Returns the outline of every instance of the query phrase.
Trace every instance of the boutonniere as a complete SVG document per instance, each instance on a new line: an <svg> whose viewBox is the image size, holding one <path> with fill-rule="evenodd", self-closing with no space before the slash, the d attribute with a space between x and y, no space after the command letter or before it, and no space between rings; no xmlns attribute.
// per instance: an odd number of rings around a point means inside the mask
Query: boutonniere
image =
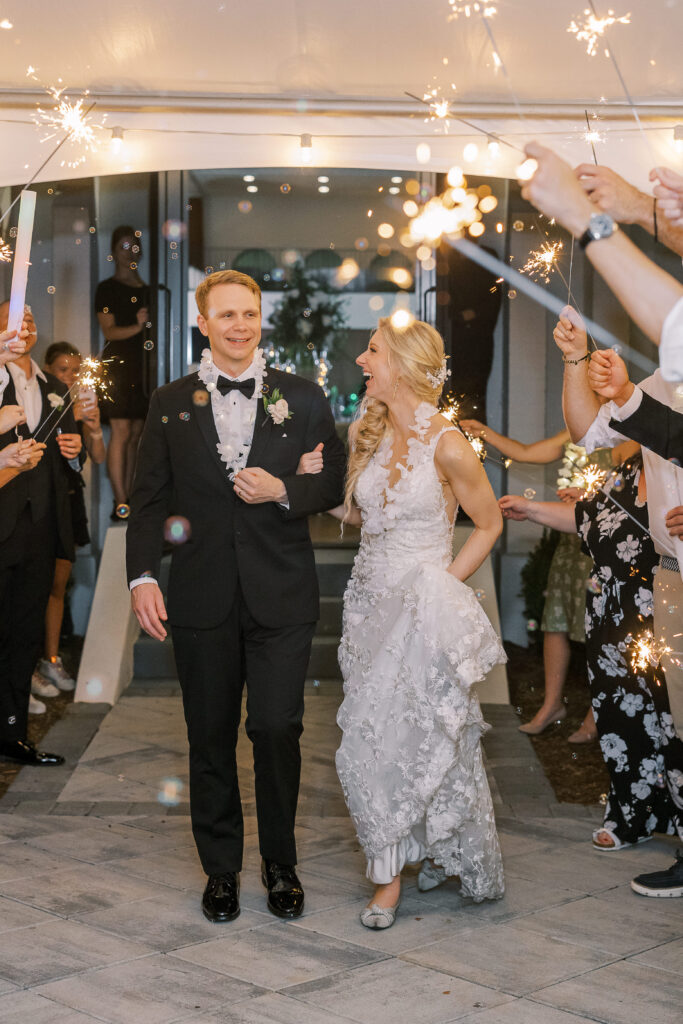
<svg viewBox="0 0 683 1024"><path fill-rule="evenodd" d="M289 410L288 403L282 396L280 390L276 388L270 396L266 395L263 396L263 403L266 414L270 416L275 424L281 424L286 420L292 418L292 414Z"/></svg>
<svg viewBox="0 0 683 1024"><path fill-rule="evenodd" d="M64 397L56 393L48 393L47 398L51 405L53 409L62 409L64 404Z"/></svg>

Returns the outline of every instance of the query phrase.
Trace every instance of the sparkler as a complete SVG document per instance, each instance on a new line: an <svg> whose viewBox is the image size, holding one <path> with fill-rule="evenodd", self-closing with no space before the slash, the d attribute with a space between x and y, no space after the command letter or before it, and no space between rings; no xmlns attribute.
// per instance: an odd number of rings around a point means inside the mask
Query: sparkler
<svg viewBox="0 0 683 1024"><path fill-rule="evenodd" d="M479 15L485 18L492 18L497 12L497 8L493 4L487 3L482 3L477 0L449 0L449 5L451 9L448 19L449 21L454 20L461 16L469 18L474 15Z"/></svg>
<svg viewBox="0 0 683 1024"><path fill-rule="evenodd" d="M664 655L671 653L672 649L663 640L655 640L653 633L648 630L636 637L631 637L627 644L631 649L631 665L634 670L644 670L651 666L656 668Z"/></svg>
<svg viewBox="0 0 683 1024"><path fill-rule="evenodd" d="M600 469L596 464L590 464L584 468L582 472L583 482L584 497L587 498L594 496L601 488L607 476L607 472Z"/></svg>
<svg viewBox="0 0 683 1024"><path fill-rule="evenodd" d="M559 241L551 243L545 242L540 248L530 252L526 262L519 272L527 274L533 279L548 284L553 272L558 269L558 260L564 244Z"/></svg>
<svg viewBox="0 0 683 1024"><path fill-rule="evenodd" d="M107 393L109 383L104 375L104 363L112 360L101 361L89 356L82 360L81 367L74 383L63 397L62 404L54 407L34 436L37 440L37 434L47 426L54 414L58 412L59 416L52 424L48 433L41 440L45 444L55 431L64 415L79 398L82 392L89 390L108 400L111 398Z"/></svg>
<svg viewBox="0 0 683 1024"><path fill-rule="evenodd" d="M85 161L87 152L95 152L100 144L94 129L102 129L102 124L92 125L88 117L93 105L85 109L85 99L87 93L74 102L64 96L65 89L52 86L47 89L48 94L54 101L54 106L48 110L39 107L34 118L36 124L45 129L46 133L41 141L47 141L63 131L71 142L81 147L85 152L81 152L75 159L62 161L61 166L77 167Z"/></svg>
<svg viewBox="0 0 683 1024"><path fill-rule="evenodd" d="M598 49L599 41L604 35L607 28L616 24L630 24L631 17L630 13L623 16L616 16L614 10L609 10L606 17L599 18L595 11L587 8L583 13L582 19L572 21L567 31L575 35L577 40L586 43L586 51L589 56L595 56ZM609 51L606 47L604 55L609 56Z"/></svg>

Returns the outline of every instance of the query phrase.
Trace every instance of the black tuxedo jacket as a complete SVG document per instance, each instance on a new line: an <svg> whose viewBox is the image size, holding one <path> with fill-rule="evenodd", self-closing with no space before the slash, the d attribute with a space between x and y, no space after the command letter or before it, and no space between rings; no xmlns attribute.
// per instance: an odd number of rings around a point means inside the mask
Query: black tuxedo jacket
<svg viewBox="0 0 683 1024"><path fill-rule="evenodd" d="M317 620L319 613L318 586L307 516L341 504L346 461L344 446L337 436L329 403L318 386L299 377L268 368L266 379L270 395L277 387L288 403L291 418L278 426L265 412L262 399L258 403L253 439L247 466L257 466L282 479L288 493L289 510L272 502L250 505L235 497L233 484L215 446L219 443L210 403L194 404L193 392L206 392L196 372L162 387L153 393L140 445L127 532L127 572L129 581L148 574L158 579L162 550L164 521L171 516L183 516L191 523L190 539L173 549L166 611L173 626L213 628L226 619L239 586L250 613L264 627L279 627ZM300 457L323 441L324 470L316 475L295 475Z"/></svg>
<svg viewBox="0 0 683 1024"><path fill-rule="evenodd" d="M631 416L621 420L610 420L610 426L621 434L639 443L664 459L676 459L683 463L683 415L643 392L640 406Z"/></svg>
<svg viewBox="0 0 683 1024"><path fill-rule="evenodd" d="M68 464L57 447L55 430L51 434L42 458L34 469L20 474L0 489L0 544L10 538L21 514L29 501L33 521L37 522L46 515L55 515L58 536L60 541L59 555L73 561L75 557L69 488ZM42 399L42 410L40 423L33 433L37 440L45 440L62 413L54 410L47 396L50 392L66 396L68 389L57 378L46 372L46 382L38 378ZM71 407L58 422L63 433L78 433ZM13 379L11 375L3 394L1 405L18 405ZM12 430L0 435L0 449L16 441L16 433ZM25 423L18 428L22 438L31 436Z"/></svg>

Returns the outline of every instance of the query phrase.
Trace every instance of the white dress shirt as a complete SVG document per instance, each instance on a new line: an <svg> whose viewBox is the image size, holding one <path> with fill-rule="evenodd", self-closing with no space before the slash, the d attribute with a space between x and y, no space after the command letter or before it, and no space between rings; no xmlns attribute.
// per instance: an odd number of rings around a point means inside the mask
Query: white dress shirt
<svg viewBox="0 0 683 1024"><path fill-rule="evenodd" d="M46 377L34 360L31 358L31 376L27 378L26 374L14 361L7 364L8 368L13 380L18 404L24 408L26 416L26 422L29 430L32 434L39 425L42 413L42 395L38 381L39 376L46 383Z"/></svg>
<svg viewBox="0 0 683 1024"><path fill-rule="evenodd" d="M250 399L241 390L235 389L224 395L216 388L211 393L211 404L214 421L219 440L218 450L224 462L229 463L241 450L242 454L242 465L246 464L252 442L259 400L256 390ZM223 371L219 371L218 378L222 377L233 380L242 381L254 376L253 362L242 374L234 378ZM155 578L148 576L133 579L128 586L130 590L143 583L158 583ZM281 507L289 508L288 503L284 502Z"/></svg>
<svg viewBox="0 0 683 1024"><path fill-rule="evenodd" d="M662 458L643 445L642 449L647 489L647 500L650 532L657 552L678 559L683 577L683 538L671 537L665 524L665 516L674 507L683 505L683 469ZM591 452L600 447L613 447L628 438L610 427L610 419L622 421L635 412L642 399L639 389L671 408L674 404L674 385L664 379L659 368L655 373L640 383L627 403L620 407L611 401L603 405L585 435L578 443Z"/></svg>
<svg viewBox="0 0 683 1024"><path fill-rule="evenodd" d="M0 403L1 405L4 393L6 387L9 382L9 374L5 365L1 365L0 368Z"/></svg>
<svg viewBox="0 0 683 1024"><path fill-rule="evenodd" d="M668 314L663 325L659 348L660 368L665 381L683 382L683 297L673 307Z"/></svg>

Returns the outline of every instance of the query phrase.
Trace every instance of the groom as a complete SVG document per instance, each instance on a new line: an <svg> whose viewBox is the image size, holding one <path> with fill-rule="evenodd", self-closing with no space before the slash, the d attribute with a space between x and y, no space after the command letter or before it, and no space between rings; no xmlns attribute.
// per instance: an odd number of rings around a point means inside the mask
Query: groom
<svg viewBox="0 0 683 1024"><path fill-rule="evenodd" d="M342 502L346 454L336 434L331 409L319 387L303 379L266 367L261 351L261 292L255 280L230 269L209 275L196 290L199 329L210 341L197 372L159 388L152 397L139 451L127 533L127 568L133 609L143 630L163 641L169 622L182 694L190 749L190 796L193 833L208 881L202 900L203 913L211 921L230 921L239 915L239 873L242 865L243 820L235 761L243 686L247 691L246 731L253 745L256 805L263 880L269 909L279 917L299 917L305 897L297 875L294 828L299 783L304 681L319 608L317 578L306 516L334 507ZM174 543L168 591L168 613L157 581L164 537ZM324 467L318 475L296 475L300 456L323 443Z"/></svg>

